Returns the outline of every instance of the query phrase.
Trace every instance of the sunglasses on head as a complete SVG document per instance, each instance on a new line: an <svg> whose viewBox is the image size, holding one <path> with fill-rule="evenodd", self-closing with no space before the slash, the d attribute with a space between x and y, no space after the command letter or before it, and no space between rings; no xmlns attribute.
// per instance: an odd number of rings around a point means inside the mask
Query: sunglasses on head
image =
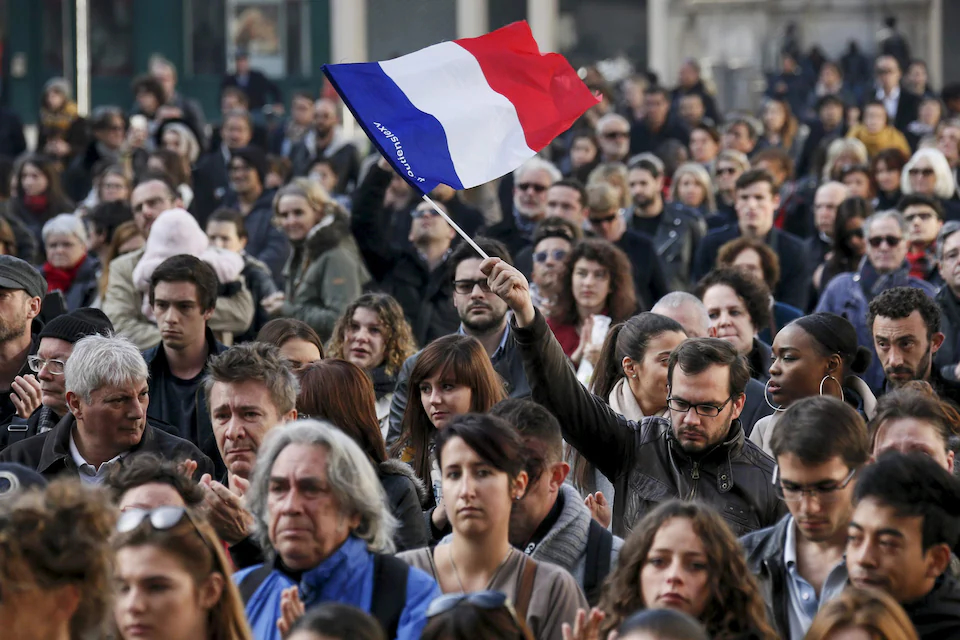
<svg viewBox="0 0 960 640"><path fill-rule="evenodd" d="M523 191L527 191L531 189L537 193L542 193L547 190L548 187L544 185L536 183L520 183L516 185L518 190Z"/></svg>
<svg viewBox="0 0 960 640"><path fill-rule="evenodd" d="M196 522L186 508L175 506L163 506L152 509L131 508L122 512L116 524L116 531L121 534L130 532L136 529L146 520L153 529L159 531L167 531L174 528L185 519L191 524L194 530L211 552L215 560L218 556L215 550L207 539L200 531Z"/></svg>
<svg viewBox="0 0 960 640"><path fill-rule="evenodd" d="M538 263L544 263L549 257L556 261L563 261L568 253L566 250L558 249L550 251L541 251L533 254L533 260Z"/></svg>
<svg viewBox="0 0 960 640"><path fill-rule="evenodd" d="M457 593L442 595L434 599L427 608L426 615L427 620L448 612L464 603L469 604L485 610L493 610L503 608L507 610L518 629L522 628L515 609L505 594L501 592L488 590L463 594Z"/></svg>
<svg viewBox="0 0 960 640"><path fill-rule="evenodd" d="M880 248L885 243L892 248L898 247L903 238L895 236L875 236L868 239L869 244L874 248Z"/></svg>

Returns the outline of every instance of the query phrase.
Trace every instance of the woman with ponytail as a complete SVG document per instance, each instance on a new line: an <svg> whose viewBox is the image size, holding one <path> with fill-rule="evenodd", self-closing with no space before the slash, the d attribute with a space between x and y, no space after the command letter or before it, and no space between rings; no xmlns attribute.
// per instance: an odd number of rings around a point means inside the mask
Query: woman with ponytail
<svg viewBox="0 0 960 640"><path fill-rule="evenodd" d="M628 419L639 423L645 416L665 415L667 411L667 367L670 354L687 337L681 325L673 319L653 313L643 312L615 325L608 332L595 368L591 385L593 393L607 401L610 407ZM572 448L569 457L572 470L572 481L581 492L591 494L586 503L596 512L593 502L607 502L612 514L613 485ZM603 496L596 496L593 492L601 492Z"/></svg>
<svg viewBox="0 0 960 640"><path fill-rule="evenodd" d="M769 370L770 378L765 387L765 398L776 413L761 419L756 424L749 438L772 456L770 441L774 427L781 413L796 400L816 395L831 395L851 405L868 421L875 415L877 401L869 387L857 376L867 370L872 354L864 347L858 344L856 331L849 321L835 314L820 312L801 317L784 327L775 337L772 349L773 359Z"/></svg>

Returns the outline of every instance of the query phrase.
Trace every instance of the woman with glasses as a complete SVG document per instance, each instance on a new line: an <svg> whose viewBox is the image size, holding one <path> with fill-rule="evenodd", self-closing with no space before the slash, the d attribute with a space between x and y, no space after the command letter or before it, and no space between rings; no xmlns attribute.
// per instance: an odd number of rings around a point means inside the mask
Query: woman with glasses
<svg viewBox="0 0 960 640"><path fill-rule="evenodd" d="M401 420L401 433L389 454L411 465L417 477L427 488L427 498L421 503L430 518L431 538L438 541L449 528L448 513L443 501L441 474L436 454L436 440L453 418L461 414L485 412L507 396L502 380L494 370L490 359L478 340L470 336L456 334L437 339L421 351L411 371L408 384L410 395Z"/></svg>
<svg viewBox="0 0 960 640"><path fill-rule="evenodd" d="M594 315L609 316L611 324L624 321L637 311L637 296L629 258L616 246L603 240L587 239L577 243L565 259L565 270L554 314L548 319L548 323L574 366L579 366L583 358L595 366L602 341L593 342L592 337Z"/></svg>
<svg viewBox="0 0 960 640"><path fill-rule="evenodd" d="M884 210L896 207L902 195L901 188L901 177L902 171L908 160L908 155L898 149L883 149L871 159L870 167L873 181L876 186L876 197L872 204L875 210Z"/></svg>
<svg viewBox="0 0 960 640"><path fill-rule="evenodd" d="M852 324L844 318L830 313L814 313L795 320L782 329L774 338L772 350L773 359L769 369L770 378L765 387L765 399L776 412L757 421L749 438L772 456L771 439L775 426L786 409L800 399L820 395L832 396L847 403L868 420L876 411L876 400L868 385L856 375L865 372L873 356L868 349L858 344L856 331Z"/></svg>
<svg viewBox="0 0 960 640"><path fill-rule="evenodd" d="M730 149L725 149L718 154L714 163L713 182L716 189L716 196L717 214L707 221L709 228L715 228L728 224L736 224L737 220L735 205L736 182L743 173L750 169L750 162L746 155L736 150Z"/></svg>
<svg viewBox="0 0 960 640"><path fill-rule="evenodd" d="M330 357L343 359L359 367L371 378L376 396L376 415L385 439L389 426L390 407L397 383L397 376L403 364L417 349L411 328L398 302L391 296L380 293L369 293L363 295L348 305L335 326L329 346Z"/></svg>
<svg viewBox="0 0 960 640"><path fill-rule="evenodd" d="M839 596L824 605L819 611L804 640L919 640L916 629L903 609L894 598L885 592L878 589L866 589L848 586Z"/></svg>
<svg viewBox="0 0 960 640"><path fill-rule="evenodd" d="M876 413L867 425L870 436L872 457L876 459L886 451L895 450L905 453L914 452L922 453L950 472L954 471L955 452L960 434L960 414L952 404L941 399L927 382L911 381L901 388L884 396L878 401Z"/></svg>
<svg viewBox="0 0 960 640"><path fill-rule="evenodd" d="M903 169L901 176L901 188L903 195L918 194L938 198L944 206L945 218L949 220L960 219L960 200L958 200L957 185L953 172L947 159L939 149L931 148L923 148L914 153Z"/></svg>
<svg viewBox="0 0 960 640"><path fill-rule="evenodd" d="M271 315L296 318L309 324L325 342L329 339L336 321L350 302L361 295L363 287L370 279L350 230L350 222L347 212L332 200L319 184L301 177L278 190L273 202L274 216L293 247L291 255L283 269L286 280L286 289L263 300L261 304Z"/></svg>
<svg viewBox="0 0 960 640"><path fill-rule="evenodd" d="M500 640L536 640L524 621L518 618L516 611L504 593L496 591L480 591L467 594L456 593L440 596L433 601L427 611L428 622L421 636L421 640L472 640L476 638L496 638Z"/></svg>
<svg viewBox="0 0 960 640"><path fill-rule="evenodd" d="M838 274L856 271L866 252L866 241L864 235L863 226L866 219L873 215L874 210L868 201L861 198L846 198L837 208L832 237L832 248L825 261L814 273L813 282L818 291L823 291L831 280Z"/></svg>
<svg viewBox="0 0 960 640"><path fill-rule="evenodd" d="M755 580L747 567L740 544L722 517L710 507L701 503L672 500L658 506L640 520L625 541L616 567L606 581L598 608L604 614L598 637L604 638L639 610L674 609L690 615L704 625L710 638L717 640L748 638L774 640L776 635L767 622L766 607Z"/></svg>
<svg viewBox="0 0 960 640"><path fill-rule="evenodd" d="M0 637L15 639L59 640L104 637L112 590L110 535L116 517L103 494L74 481L58 480L44 490L21 491L0 499Z"/></svg>
<svg viewBox="0 0 960 640"><path fill-rule="evenodd" d="M331 358L310 364L304 369L300 378L301 386L296 403L299 417L327 420L357 442L377 471L393 515L397 518L399 525L394 534L394 541L398 550L418 548L428 543L427 531L420 505L422 499L426 497L426 490L409 465L394 459L388 459L380 426L375 413L373 384L367 374L357 366L345 360Z"/></svg>
<svg viewBox="0 0 960 640"><path fill-rule="evenodd" d="M448 516L453 528L449 543L400 554L401 559L433 576L445 594L471 594L465 600L478 606L487 599L476 592L499 591L513 604L519 620L524 620L535 637L541 640L562 640L561 624L573 622L578 608L586 608L586 600L574 578L564 570L554 565L536 562L509 544L508 534L512 504L524 496L528 483L523 440L510 424L491 415L470 414L454 418L437 437L436 448ZM437 604L430 609L452 609L458 602L449 600L442 605ZM458 615L467 615L469 610L457 607ZM497 635L479 634L471 637L501 637Z"/></svg>
<svg viewBox="0 0 960 640"><path fill-rule="evenodd" d="M302 373L305 367L324 358L324 350L322 342L314 329L303 321L291 318L279 318L270 321L261 328L257 335L256 341L274 345L280 350L282 356L289 362L294 373L299 377Z"/></svg>
<svg viewBox="0 0 960 640"><path fill-rule="evenodd" d="M113 546L116 554L114 620L118 638L122 640L142 639L173 640L252 640L239 592L231 579L232 572L222 544L211 526L196 514L183 507L164 506L150 510L130 509L122 513L117 523Z"/></svg>
<svg viewBox="0 0 960 640"><path fill-rule="evenodd" d="M534 305L541 310L545 317L551 317L556 308L565 272L565 262L574 245L581 238L582 230L571 222L560 217L548 217L539 224L534 234L534 246L532 254L531 293Z"/></svg>
<svg viewBox="0 0 960 640"><path fill-rule="evenodd" d="M129 203L129 198L132 187L130 179L121 165L111 165L100 172L96 179L97 189L97 200L95 204L117 202Z"/></svg>

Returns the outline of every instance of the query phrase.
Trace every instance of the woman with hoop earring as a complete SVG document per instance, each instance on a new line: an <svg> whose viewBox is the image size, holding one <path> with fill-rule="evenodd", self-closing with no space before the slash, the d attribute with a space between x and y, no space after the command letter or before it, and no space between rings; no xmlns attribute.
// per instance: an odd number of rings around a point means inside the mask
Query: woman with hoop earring
<svg viewBox="0 0 960 640"><path fill-rule="evenodd" d="M876 399L865 382L858 377L869 367L872 355L868 349L858 344L856 331L849 321L835 314L821 312L804 316L790 323L777 333L772 348L773 359L769 369L770 379L765 386L765 399L774 410L774 414L763 418L757 422L749 439L772 455L770 441L774 426L788 406L799 399L816 395L831 395L851 405L867 420L872 418L876 410Z"/></svg>

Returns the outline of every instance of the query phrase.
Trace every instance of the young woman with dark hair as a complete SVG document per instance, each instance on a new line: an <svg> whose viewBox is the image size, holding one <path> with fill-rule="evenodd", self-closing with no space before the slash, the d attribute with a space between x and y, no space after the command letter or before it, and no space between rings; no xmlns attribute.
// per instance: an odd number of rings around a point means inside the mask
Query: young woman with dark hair
<svg viewBox="0 0 960 640"><path fill-rule="evenodd" d="M74 212L74 204L64 194L61 188L61 171L55 159L42 155L32 154L23 159L16 175L16 195L6 203L8 217L15 217L32 232L35 241L40 249L40 263L46 258L43 250L42 231L43 225L57 214Z"/></svg>
<svg viewBox="0 0 960 640"><path fill-rule="evenodd" d="M327 420L350 436L361 447L377 470L392 512L399 522L394 541L398 550L418 548L428 543L427 531L420 504L426 492L423 484L407 464L388 458L375 412L373 384L365 372L355 365L344 360L330 358L309 364L302 370L297 405L298 417Z"/></svg>
<svg viewBox="0 0 960 640"><path fill-rule="evenodd" d="M427 498L423 505L428 511L435 507L430 514L435 539L447 528L446 509L442 508L442 487L440 471L435 454L435 439L455 416L470 412L485 412L507 396L502 380L494 370L491 362L480 342L473 337L456 334L437 339L421 351L411 372L409 380L410 397L401 420L401 435L390 451L391 455L411 464L416 475L428 488Z"/></svg>
<svg viewBox="0 0 960 640"><path fill-rule="evenodd" d="M442 474L443 491L447 498L445 507L452 526L452 535L449 543L401 554L401 558L435 578L444 593L468 593L491 590L502 592L515 606L519 619L524 619L536 638L561 640L561 624L572 622L578 609L586 606L586 600L574 578L564 570L550 564L536 562L510 545L508 535L513 502L523 497L528 483L523 440L511 425L499 418L481 414L469 414L453 418L437 437L437 458Z"/></svg>
<svg viewBox="0 0 960 640"><path fill-rule="evenodd" d="M279 318L267 322L257 334L257 341L273 345L279 348L282 354L290 363L295 374L301 375L304 368L311 363L322 360L324 356L324 350L322 341L312 327L303 321L291 318Z"/></svg>

